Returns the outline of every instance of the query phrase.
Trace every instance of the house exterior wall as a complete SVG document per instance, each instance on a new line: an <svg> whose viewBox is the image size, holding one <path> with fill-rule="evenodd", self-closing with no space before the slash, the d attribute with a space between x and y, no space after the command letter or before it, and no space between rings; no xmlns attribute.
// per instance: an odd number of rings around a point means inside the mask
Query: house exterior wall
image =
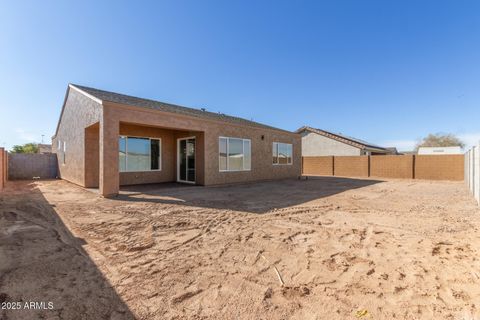
<svg viewBox="0 0 480 320"><path fill-rule="evenodd" d="M463 154L463 149L459 146L454 146L450 147L420 147L418 150L417 154L420 155L444 155L459 154Z"/></svg>
<svg viewBox="0 0 480 320"><path fill-rule="evenodd" d="M100 126L98 122L93 125L85 128L85 140L84 149L85 147L84 156L84 186L91 188L97 188L99 185L99 132Z"/></svg>
<svg viewBox="0 0 480 320"><path fill-rule="evenodd" d="M108 112L108 124L118 127L120 123L132 123L144 126L150 126L161 127L168 130L184 131L176 134L174 151L176 156L176 139L181 135L187 136L192 135L198 136L197 144L196 167L198 172L197 179L197 184L210 185L273 179L297 177L301 175L301 135L284 131L240 125L201 119L180 115L175 115L159 111L104 102L104 117ZM242 138L251 140L251 171L229 172L219 172L219 153L218 140L220 136ZM291 143L293 147L293 165L272 165L272 146L273 142ZM103 160L111 165L112 172L118 172L118 141L112 141L109 145L116 152L109 152L109 158ZM165 171L165 176L159 177L159 181L155 179L148 182L164 182L167 176L173 177ZM176 180L176 170L174 176Z"/></svg>
<svg viewBox="0 0 480 320"><path fill-rule="evenodd" d="M120 185L168 182L177 180L177 139L192 136L196 138L196 184L211 185L273 179L297 177L301 175L301 135L280 130L235 124L171 113L119 104L105 101L101 104L73 88L69 88L56 135L52 139L52 151L57 154L59 173L61 178L86 187L99 187L102 195L108 196L116 194ZM157 138L161 138L161 170L142 172L119 172L119 164L118 139L120 135ZM251 171L219 172L219 136L251 139ZM291 143L293 147L292 165L272 165L272 146L273 142ZM63 146L66 142L66 160L63 164ZM58 149L58 141L62 143Z"/></svg>
<svg viewBox="0 0 480 320"><path fill-rule="evenodd" d="M323 156L356 156L361 155L361 149L341 142L318 134L313 132L304 131L302 134L302 154L304 157Z"/></svg>
<svg viewBox="0 0 480 320"><path fill-rule="evenodd" d="M128 136L141 137L157 138L161 140L161 169L157 171L129 172L120 172L120 185L129 185L167 182L176 181L177 177L177 139L185 137L196 137L196 157L203 158L203 153L202 149L203 141L203 132L185 131L172 130L155 127L149 127L127 123L120 123L120 135ZM196 179L199 184L204 184L203 164L199 164L197 160Z"/></svg>
<svg viewBox="0 0 480 320"><path fill-rule="evenodd" d="M95 123L100 121L102 113L102 105L74 89L69 89L67 95L64 108L60 119L57 133L52 139L52 152L57 154L59 174L61 178L83 186L86 186L85 165L85 129ZM66 143L65 164L63 162L63 144ZM61 149L58 148L58 141L61 141Z"/></svg>

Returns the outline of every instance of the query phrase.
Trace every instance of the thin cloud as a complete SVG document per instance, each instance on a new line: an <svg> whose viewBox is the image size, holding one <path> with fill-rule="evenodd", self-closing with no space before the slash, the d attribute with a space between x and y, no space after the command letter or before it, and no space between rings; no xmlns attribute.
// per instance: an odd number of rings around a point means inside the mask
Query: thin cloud
<svg viewBox="0 0 480 320"><path fill-rule="evenodd" d="M413 150L417 142L417 140L388 140L381 143L382 146L387 147L395 147L400 151L409 151Z"/></svg>
<svg viewBox="0 0 480 320"><path fill-rule="evenodd" d="M418 140L411 140L405 139L403 140L388 140L381 143L380 145L388 147L396 147L400 151L410 151L414 149L416 144L417 144ZM458 138L465 143L465 149L468 149L475 145L478 145L480 141L480 131L475 133L466 133L457 135Z"/></svg>
<svg viewBox="0 0 480 320"><path fill-rule="evenodd" d="M16 128L15 131L19 139L26 142L35 142L39 140L36 134L29 132L21 128Z"/></svg>
<svg viewBox="0 0 480 320"><path fill-rule="evenodd" d="M480 132L476 133L470 133L460 134L458 135L459 139L463 141L465 144L466 149L468 149L473 146L476 145L478 145L480 141Z"/></svg>

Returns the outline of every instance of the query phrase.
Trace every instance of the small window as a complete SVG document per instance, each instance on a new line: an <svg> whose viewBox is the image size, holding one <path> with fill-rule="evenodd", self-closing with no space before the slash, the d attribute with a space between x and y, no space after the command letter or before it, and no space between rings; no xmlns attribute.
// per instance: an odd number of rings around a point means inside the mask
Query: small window
<svg viewBox="0 0 480 320"><path fill-rule="evenodd" d="M63 159L63 164L67 163L66 162L66 143L64 140L63 145L63 151L62 155Z"/></svg>
<svg viewBox="0 0 480 320"><path fill-rule="evenodd" d="M219 171L247 171L251 170L251 141L248 139L235 138L223 137L219 137Z"/></svg>
<svg viewBox="0 0 480 320"><path fill-rule="evenodd" d="M293 148L292 144L274 142L272 148L272 154L273 162L271 162L275 165L292 165Z"/></svg>
<svg viewBox="0 0 480 320"><path fill-rule="evenodd" d="M57 150L60 150L61 148L61 142L59 139L57 142Z"/></svg>
<svg viewBox="0 0 480 320"><path fill-rule="evenodd" d="M161 170L161 140L159 139L144 138L138 137L129 137L121 136L119 139L119 172L128 172L151 171Z"/></svg>

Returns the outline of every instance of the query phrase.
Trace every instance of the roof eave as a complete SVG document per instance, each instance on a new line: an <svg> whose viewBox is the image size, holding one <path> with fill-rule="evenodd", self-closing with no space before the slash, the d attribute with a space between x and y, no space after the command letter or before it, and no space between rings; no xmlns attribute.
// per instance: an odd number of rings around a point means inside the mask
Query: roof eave
<svg viewBox="0 0 480 320"><path fill-rule="evenodd" d="M55 134L50 138L52 139L56 138L64 111L70 90L71 89L73 89L91 99L100 104L103 104L103 101L96 97L84 91L77 87L73 84L69 83L66 91L61 111L55 132Z"/></svg>

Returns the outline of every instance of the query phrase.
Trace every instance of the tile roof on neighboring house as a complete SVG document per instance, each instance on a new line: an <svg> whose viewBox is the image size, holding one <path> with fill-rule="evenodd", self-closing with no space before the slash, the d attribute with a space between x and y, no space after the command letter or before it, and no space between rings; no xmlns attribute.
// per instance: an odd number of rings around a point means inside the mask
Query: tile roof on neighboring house
<svg viewBox="0 0 480 320"><path fill-rule="evenodd" d="M306 126L304 126L295 131L299 133L306 131L312 132L341 142L358 148L381 152L391 152L386 148L382 147L365 141L360 139L355 138L341 134L329 132L324 130L314 128Z"/></svg>
<svg viewBox="0 0 480 320"><path fill-rule="evenodd" d="M222 113L218 113L207 111L204 109L196 109L172 104L168 103L126 95L83 86L74 84L70 84L69 86L88 94L97 99L102 101L106 101L130 106L148 108L170 113L178 114L200 118L220 121L240 125L244 125L289 132L289 131L277 128L253 121L248 120L238 117L227 115Z"/></svg>
<svg viewBox="0 0 480 320"><path fill-rule="evenodd" d="M52 148L51 144L40 144L39 142L38 146L38 150L37 153L50 153L52 152Z"/></svg>
<svg viewBox="0 0 480 320"><path fill-rule="evenodd" d="M399 155L401 154L397 149L396 147L386 147L385 149L389 151L391 153L389 154L395 155Z"/></svg>

